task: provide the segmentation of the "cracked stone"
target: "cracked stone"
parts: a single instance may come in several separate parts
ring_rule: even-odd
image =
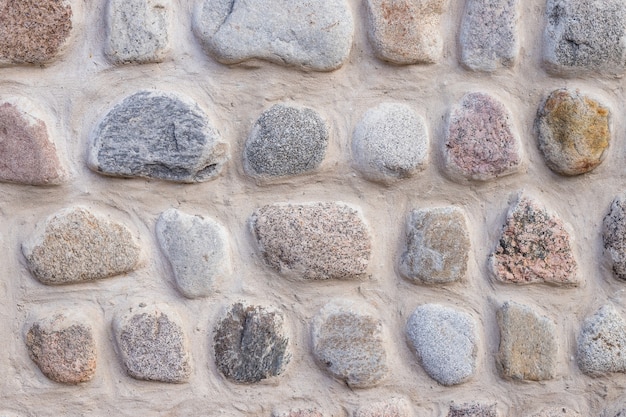
[[[584,320],[577,342],[577,361],[580,368],[584,373],[594,376],[610,373],[626,373],[626,322],[614,307],[610,305],[605,305],[594,314]]]
[[[609,212],[604,218],[603,223],[602,234],[605,254],[609,259],[612,269],[616,277],[621,280],[626,280],[626,196],[620,196],[615,198],[611,205]]]
[[[489,404],[469,403],[458,405],[452,404],[447,417],[498,417],[497,407],[496,404]]]
[[[375,402],[358,408],[354,413],[354,417],[413,417],[413,412],[410,402],[403,398],[392,398],[388,400]]]

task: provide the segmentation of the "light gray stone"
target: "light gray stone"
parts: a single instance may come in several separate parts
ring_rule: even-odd
[[[605,254],[608,258],[614,273],[617,278],[621,280],[626,280],[626,194],[615,198],[611,205],[609,212],[604,218],[603,223],[602,234]]]
[[[449,412],[447,417],[498,417],[497,404],[468,403],[466,404],[451,404]]]
[[[580,368],[584,373],[594,376],[615,372],[626,373],[626,322],[613,305],[605,305],[594,314],[584,320],[577,342],[577,361]]]

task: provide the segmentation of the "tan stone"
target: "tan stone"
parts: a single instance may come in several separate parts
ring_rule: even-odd
[[[372,403],[366,406],[363,406],[356,410],[353,417],[411,417],[413,414],[410,403],[406,399],[400,398],[392,398],[388,400]]]

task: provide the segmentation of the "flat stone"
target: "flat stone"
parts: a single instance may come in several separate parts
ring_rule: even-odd
[[[283,65],[300,67],[320,71],[329,71],[339,68],[347,59],[352,46],[354,27],[353,19],[346,0],[321,0],[314,2],[295,2],[291,0],[203,0],[195,14],[194,23],[195,32],[204,48],[220,62],[226,64],[234,64],[254,59],[264,60]]]
[[[496,404],[489,404],[469,403],[458,405],[452,404],[447,417],[498,417],[497,407]]]
[[[76,283],[106,278],[131,271],[136,268],[140,257],[140,247],[127,227],[119,223],[113,222],[99,215],[95,215],[83,207],[74,207],[57,212],[39,225],[36,232],[22,244],[22,251],[27,261],[29,269],[41,283],[51,285]]]
[[[169,209],[161,214],[156,225],[156,233],[159,244],[166,257],[171,265],[178,290],[187,298],[196,298],[205,297],[214,294],[216,283],[224,279],[231,271],[228,241],[228,236],[224,228],[213,220],[196,215],[190,215],[175,209]]]
[[[413,210],[408,219],[405,232],[406,240],[405,250],[400,259],[399,270],[403,276],[414,283],[443,284],[462,280],[466,275],[470,246],[469,234],[466,218],[462,211],[455,207],[442,207]]]
[[[173,94],[157,91],[141,91],[127,97],[107,114],[96,129],[92,137],[88,163],[92,170],[106,175],[126,177],[141,177],[188,183],[207,181],[219,175],[227,158],[227,145],[221,141],[218,131],[212,126],[205,113],[193,102]]]
[[[521,144],[511,122],[511,115],[502,103],[484,93],[471,93],[464,96],[459,104],[453,107],[450,113],[445,140],[443,142],[443,154],[446,171],[451,178],[460,181],[474,180],[484,181],[512,174],[518,172],[521,167],[522,157]]]
[[[621,280],[626,280],[626,194],[615,198],[611,205],[609,212],[604,218],[603,223],[602,234],[605,254],[608,258],[615,276]]]
[[[626,373],[626,322],[614,307],[610,305],[605,305],[594,314],[584,320],[577,342],[577,361],[580,368],[584,373],[594,376],[615,372]]]
[[[621,0],[548,0],[546,7],[546,18],[547,22],[544,34],[544,65],[549,72],[559,75],[571,76],[587,74],[591,75],[622,76],[626,68],[626,4]],[[602,25],[596,24],[602,21]]]
[[[385,378],[388,373],[387,358],[381,321],[370,312],[368,308],[349,301],[339,300],[328,303],[322,308],[314,320],[312,330],[313,354],[321,368],[325,370],[334,377],[343,380],[350,388],[364,388],[376,386]]]
[[[264,112],[256,122],[245,144],[244,157],[244,166],[247,173],[252,176],[259,177],[281,177],[302,174],[315,170],[321,163],[325,155],[329,139],[328,127],[319,114],[312,109],[295,107],[282,104],[277,104]]]
[[[324,414],[317,410],[313,409],[295,409],[284,412],[274,412],[271,417],[324,417]]]
[[[409,401],[403,398],[390,398],[392,399],[377,402],[364,406],[359,407],[354,413],[354,417],[413,417],[413,411]]]
[[[30,327],[25,340],[30,358],[34,361],[45,376],[56,382],[68,384],[77,384],[91,380],[95,376],[97,355],[93,332],[91,326],[75,319],[69,314],[60,313],[37,321]]]
[[[427,64],[437,62],[441,58],[443,51],[443,40],[441,32],[441,16],[446,12],[449,0],[366,0],[366,4],[368,16],[368,33],[370,42],[377,57],[383,60],[398,64]]]
[[[553,171],[565,175],[579,175],[595,169],[604,159],[611,137],[609,122],[610,112],[607,107],[577,91],[572,91],[565,89],[560,89],[552,92],[539,110],[536,121],[540,149],[543,154],[547,164]]]
[[[156,381],[172,383],[183,383],[189,379],[191,372],[191,360],[188,348],[188,343],[184,333],[181,319],[174,311],[165,306],[146,306],[142,303],[137,307],[132,308],[115,318],[113,327],[120,358],[129,376],[139,380]]]
[[[169,48],[169,32],[171,0],[109,0],[107,15],[107,24],[108,38],[105,52],[112,61],[119,64],[128,63],[145,63],[162,62]]]
[[[408,105],[397,103],[382,103],[377,106],[368,110],[356,126],[353,133],[352,146],[352,154],[356,168],[366,179],[387,183],[400,179],[409,178],[426,167],[429,150],[428,135],[424,120]]]
[[[346,279],[362,277],[366,273],[371,253],[371,235],[358,211],[341,202],[325,203],[320,202],[305,204],[274,204],[261,207],[251,217],[251,227],[259,248],[269,266],[286,276],[315,280],[324,279]]]
[[[290,361],[291,357],[289,350],[289,339],[282,311],[274,308],[258,306],[245,305],[241,303],[234,303],[225,316],[215,328],[214,342],[215,358],[218,370],[227,378],[238,383],[253,383],[282,374]]]
[[[534,283],[545,283],[562,286],[579,286],[578,267],[572,251],[570,236],[561,220],[555,215],[551,213],[540,203],[522,194],[518,197],[518,201],[510,208],[498,243],[494,252],[491,256],[492,267],[497,280],[507,283],[525,284]]]
[[[564,407],[554,407],[550,408],[546,408],[537,413],[534,414],[530,417],[582,417],[579,413]]]

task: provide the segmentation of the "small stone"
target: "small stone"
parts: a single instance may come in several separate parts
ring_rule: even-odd
[[[445,167],[451,178],[460,181],[473,180],[484,181],[516,173],[520,170],[522,159],[521,143],[513,128],[509,111],[498,101],[484,93],[472,93],[464,96],[460,103],[452,109],[449,119],[446,136],[443,146],[443,152]]]
[[[577,359],[579,367],[584,373],[594,376],[615,372],[626,373],[626,322],[613,306],[605,305],[592,316],[585,319],[577,340]]]
[[[158,91],[141,91],[126,98],[109,112],[98,126],[92,138],[88,164],[94,171],[113,176],[153,178],[177,182],[190,183],[206,181],[214,178],[219,175],[227,158],[227,147],[220,139],[219,133],[210,123],[206,115],[195,103],[172,94]]]
[[[441,32],[441,16],[446,12],[448,5],[448,0],[367,0],[366,4],[368,15],[368,31],[369,39],[375,53],[380,59],[397,64],[435,63],[441,58],[443,51],[443,40]]]
[[[365,275],[371,253],[371,239],[369,230],[358,211],[343,203],[320,203],[303,204],[274,204],[261,207],[251,217],[251,226],[260,251],[269,265],[283,275],[315,280],[324,279],[343,279],[358,278]]]
[[[289,351],[289,340],[282,311],[268,307],[244,305],[243,303],[234,303],[216,328],[214,338],[215,358],[218,370],[226,377],[237,383],[254,383],[283,373],[291,358]]]
[[[555,407],[551,408],[546,408],[537,413],[534,414],[530,417],[581,417],[581,414],[564,407]]]
[[[602,233],[605,255],[608,257],[614,273],[617,278],[622,280],[626,280],[626,195],[615,198],[611,205],[609,213],[604,217]]]
[[[120,357],[129,376],[141,380],[180,383],[188,381],[191,371],[191,363],[187,340],[182,328],[181,320],[175,312],[164,306],[147,307],[142,303],[137,308],[133,308],[116,318],[113,323],[113,327]]]
[[[325,122],[318,113],[311,109],[277,104],[264,112],[256,122],[246,142],[244,153],[244,166],[247,173],[252,176],[259,177],[281,177],[302,174],[312,171],[320,165],[325,155],[329,139],[328,129]]]
[[[427,130],[423,118],[417,115],[409,105],[396,103],[384,103],[370,109],[365,113],[353,132],[352,153],[356,167],[364,177],[372,181],[389,182],[399,179],[409,178],[426,167],[429,146]]]
[[[354,417],[413,417],[413,411],[409,402],[403,398],[392,398],[388,400],[377,402],[358,408],[354,414]]]
[[[454,404],[450,406],[450,410],[447,417],[498,417],[498,413],[497,411],[496,404],[487,404],[469,403],[471,404],[454,405]]]
[[[311,409],[295,409],[285,412],[274,412],[271,417],[325,417],[322,413],[317,410]]]
[[[195,298],[206,297],[214,293],[216,282],[225,278],[231,270],[226,232],[223,227],[213,220],[187,214],[175,209],[169,209],[161,214],[157,222],[156,231],[159,244],[173,270],[177,288],[187,298]]]
[[[611,138],[609,122],[610,114],[609,110],[598,102],[576,91],[570,91],[566,89],[560,89],[552,92],[538,112],[536,123],[538,133],[539,147],[545,158],[547,164],[553,171],[565,175],[577,175],[589,172],[598,166],[603,160]]]
[[[313,354],[321,368],[326,370],[333,376],[344,381],[352,388],[364,388],[376,386],[385,378],[388,372],[386,352],[381,321],[372,314],[367,308],[348,301],[333,301],[323,307],[313,321],[312,335],[313,345]]]
[[[346,0],[320,0],[313,2],[295,2],[291,0],[249,0],[245,1],[225,0],[203,0],[195,15],[194,24],[195,33],[208,53],[212,54],[219,62],[226,64],[235,64],[250,60],[260,59],[283,65],[300,67],[320,71],[329,71],[339,68],[347,59],[353,42],[354,23]]]
[[[63,210],[53,215],[40,225],[31,238],[22,244],[22,250],[32,274],[42,283],[50,285],[69,284],[106,278],[134,270],[137,266],[140,256],[140,247],[131,233],[124,225],[110,221],[103,217],[94,215],[85,208],[76,207]]]
[[[492,267],[496,277],[500,282],[521,284],[536,283],[544,283],[563,286],[575,286],[579,285],[577,264],[573,254],[569,235],[563,223],[556,215],[549,213],[544,206],[524,195],[520,195],[516,204],[510,209],[497,246],[491,257]]]
[[[470,245],[468,228],[465,216],[461,210],[455,207],[444,207],[413,210],[410,215],[406,225],[406,246],[400,260],[399,270],[403,276],[414,283],[443,284],[462,280],[466,274]]]

